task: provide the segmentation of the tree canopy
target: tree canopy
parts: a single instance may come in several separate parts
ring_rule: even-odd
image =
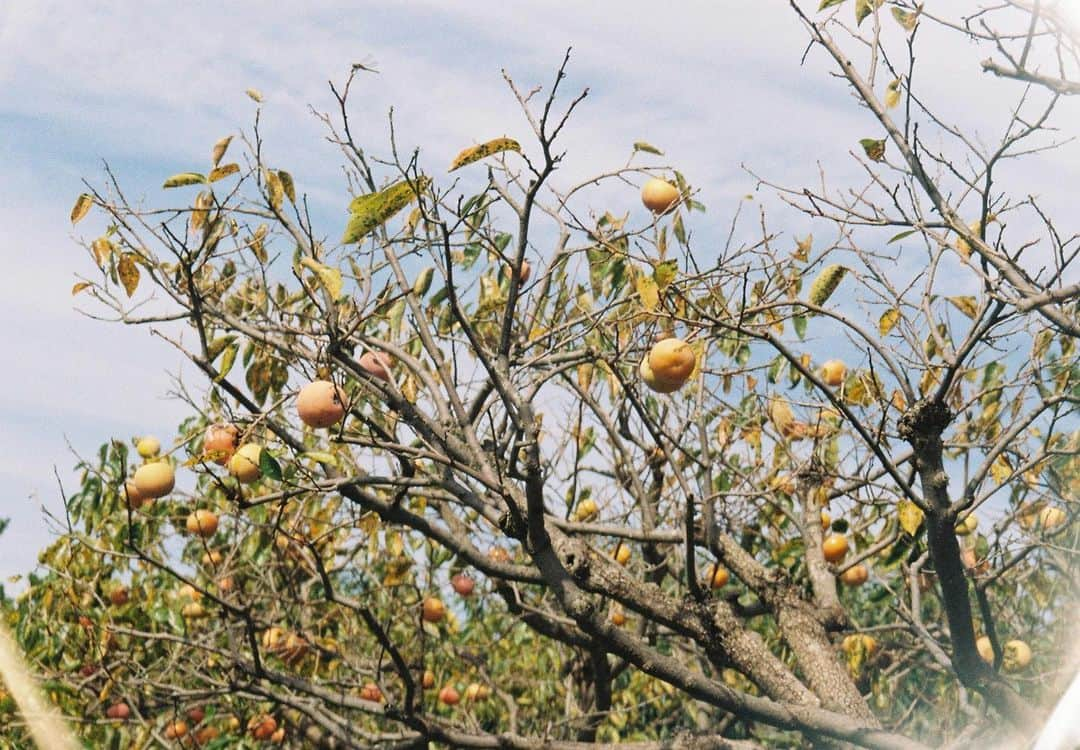
[[[209,159],[136,200],[111,172],[77,199],[71,216],[88,255],[72,292],[98,316],[152,330],[192,364],[199,378],[176,380],[191,415],[163,443],[108,436],[96,455],[80,458],[81,484],[64,498],[66,515],[25,591],[2,606],[49,694],[88,746],[496,747],[577,749],[617,742],[631,748],[924,747],[1027,736],[1072,675],[1080,483],[1077,240],[1026,186],[1011,187],[1003,166],[1057,146],[1056,106],[1077,89],[1066,66],[1044,75],[1046,60],[1071,58],[1076,41],[1058,15],[1016,1],[962,20],[939,17],[911,3],[827,0],[815,11],[790,3],[814,54],[833,59],[838,78],[812,84],[847,89],[866,113],[867,138],[851,145],[863,182],[794,185],[777,175],[755,175],[760,211],[741,205],[731,220],[695,186],[692,166],[668,165],[656,145],[628,144],[628,160],[569,185],[557,170],[576,157],[559,146],[589,92],[563,90],[569,54],[545,88],[505,81],[521,108],[524,139],[482,134],[447,166],[397,144],[359,143],[350,127],[351,104],[369,72],[356,67],[332,91],[339,108],[321,116],[346,173],[339,224],[320,227],[288,165],[267,163],[260,124],[213,144]],[[1011,121],[996,143],[959,130],[920,94],[916,52],[924,26],[984,48]],[[13,701],[0,701],[0,735],[16,745],[27,740]]]

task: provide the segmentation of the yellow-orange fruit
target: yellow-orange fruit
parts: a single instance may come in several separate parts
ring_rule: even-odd
[[[222,466],[226,465],[237,449],[239,438],[239,429],[233,424],[223,423],[209,425],[204,435],[203,448],[203,453],[209,455],[212,460]]]
[[[590,498],[586,498],[579,503],[575,513],[577,521],[587,521],[595,518],[598,514],[598,507],[595,501]]]
[[[679,200],[680,196],[678,188],[666,180],[651,178],[644,183],[641,193],[642,201],[646,208],[655,213],[664,213],[673,207]]]
[[[959,520],[954,529],[956,534],[962,536],[966,536],[972,533],[976,530],[978,523],[977,517],[973,514],[969,513]]]
[[[160,452],[161,446],[160,442],[156,437],[148,436],[138,440],[136,444],[136,450],[139,455],[146,459],[156,457]]]
[[[167,724],[164,731],[164,736],[168,739],[178,739],[186,736],[188,732],[188,726],[186,722],[182,720],[176,720]]]
[[[609,617],[611,623],[617,627],[622,627],[626,622],[626,616],[621,607],[616,607],[611,610]]]
[[[679,389],[687,380],[696,366],[696,357],[691,346],[683,340],[676,338],[668,338],[655,343],[639,370],[647,385],[654,390],[666,393]]]
[[[224,556],[220,550],[211,550],[203,554],[201,561],[204,566],[213,567],[220,566],[224,560]]]
[[[239,447],[236,452],[231,458],[228,465],[230,473],[242,483],[251,483],[256,481],[261,477],[260,462],[262,447],[254,443],[248,443]]]
[[[869,579],[869,572],[866,566],[862,564],[856,564],[843,572],[840,576],[840,580],[846,585],[855,587],[863,584]]]
[[[846,373],[846,366],[844,362],[837,359],[833,359],[824,363],[821,372],[823,381],[829,386],[834,387],[841,385],[843,383]]]
[[[201,706],[196,706],[189,709],[186,713],[188,719],[195,724],[201,723],[205,716],[205,709]]]
[[[273,744],[279,744],[283,743],[285,736],[285,727],[283,726],[277,729],[270,737],[270,742]]]
[[[468,685],[465,692],[465,699],[470,702],[484,700],[490,695],[490,690],[484,685],[475,682]]]
[[[277,731],[278,727],[276,719],[269,715],[264,714],[253,717],[248,724],[248,729],[253,738],[257,740],[269,740],[273,734]]]
[[[451,578],[451,583],[456,593],[463,597],[469,597],[473,592],[475,587],[475,583],[472,578],[464,574],[459,573]]]
[[[186,518],[186,529],[189,534],[195,535],[206,538],[212,537],[218,528],[219,522],[217,515],[211,511],[206,509],[197,509]]]
[[[848,551],[848,543],[845,535],[833,534],[826,538],[823,543],[823,552],[825,560],[832,563],[838,562],[844,559]]]
[[[631,549],[626,543],[619,543],[614,551],[613,556],[617,563],[624,566],[627,565],[631,557]]]
[[[327,428],[337,423],[345,415],[345,395],[339,387],[327,380],[316,380],[303,387],[298,394],[296,402],[298,416],[306,425],[316,428]]]
[[[444,704],[450,706],[456,705],[460,700],[460,693],[451,685],[445,685],[440,691],[438,695],[438,700]]]
[[[368,682],[361,687],[360,694],[361,699],[373,702],[382,702],[383,698],[383,695],[380,688],[374,682]]]
[[[359,366],[370,374],[385,381],[391,381],[391,374],[392,360],[390,356],[384,352],[367,351],[360,358],[358,362]]]
[[[130,707],[125,703],[119,702],[111,705],[107,708],[105,713],[107,718],[117,720],[125,720],[129,718],[131,713]]]
[[[139,490],[132,479],[125,480],[121,494],[131,509],[136,509],[142,506],[147,499]]]
[[[866,655],[870,656],[876,653],[878,649],[878,642],[871,636],[863,634],[853,634],[845,637],[842,642],[842,648],[844,652],[850,653],[861,647]]]
[[[220,730],[213,726],[206,726],[196,731],[193,736],[197,745],[204,745],[208,744],[220,736]]]
[[[132,480],[137,491],[145,498],[160,498],[171,492],[175,485],[175,475],[172,465],[165,460],[146,464],[137,469]]]
[[[433,597],[426,597],[422,603],[422,619],[427,622],[436,623],[440,621],[444,618],[446,611],[445,606],[440,599]]]
[[[728,571],[723,567],[716,564],[711,564],[708,569],[707,574],[707,580],[711,589],[718,589],[724,587],[728,582],[730,578]]]
[[[423,689],[429,689],[433,687],[435,683],[435,675],[433,671],[429,670],[425,670],[422,676],[421,684]]]
[[[1048,506],[1040,510],[1038,514],[1038,520],[1040,525],[1043,530],[1050,530],[1058,527],[1065,523],[1067,517],[1065,512],[1059,508]]]
[[[206,617],[209,613],[203,605],[197,602],[189,602],[182,607],[181,613],[184,618],[189,619],[200,619]]]
[[[492,562],[499,563],[506,563],[510,561],[510,553],[504,548],[496,546],[490,549],[488,553],[488,557]]]

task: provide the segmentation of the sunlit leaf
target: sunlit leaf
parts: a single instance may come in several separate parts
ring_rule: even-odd
[[[70,217],[72,225],[77,223],[86,216],[93,204],[93,199],[90,194],[84,193],[79,195],[72,209]]]
[[[292,177],[290,173],[284,170],[277,170],[276,174],[277,174],[286,197],[295,205],[296,201],[295,185]]]
[[[521,148],[519,143],[512,139],[503,137],[491,140],[482,144],[464,149],[456,156],[449,167],[448,172],[452,172],[457,169],[475,162],[494,154],[510,150],[520,152]]]
[[[329,294],[332,300],[336,300],[341,296],[343,285],[343,279],[340,270],[320,263],[309,257],[305,257],[300,262],[302,266],[306,267],[315,272],[321,283]]]
[[[124,253],[120,256],[117,266],[117,273],[128,297],[130,298],[136,290],[140,279],[140,273],[136,261],[137,256],[132,253]]]
[[[819,11],[831,7],[842,4],[846,0],[822,0],[818,8]]]
[[[1000,454],[990,466],[990,476],[1000,485],[1006,483],[1012,477],[1013,470],[1008,460],[1004,454]]]
[[[898,7],[892,7],[892,15],[896,20],[905,30],[909,32],[913,31],[918,21],[919,14],[921,13],[921,5],[919,9],[913,12],[906,11]]]
[[[847,272],[847,268],[838,264],[833,264],[824,268],[819,274],[810,287],[808,301],[815,306],[821,306],[827,301],[836,289]]]
[[[808,260],[813,243],[813,235],[810,234],[802,240],[796,239],[796,249],[793,255],[794,259],[804,262]]]
[[[278,173],[272,170],[266,170],[265,174],[267,189],[267,197],[272,208],[279,211],[282,206],[284,197],[284,190],[283,183]]]
[[[678,263],[674,260],[669,260],[658,264],[654,267],[653,277],[659,290],[662,291],[674,281],[678,273]]]
[[[949,302],[967,317],[970,319],[974,319],[978,313],[979,307],[975,297],[971,296],[951,296],[946,298]]]
[[[171,188],[200,184],[206,184],[207,178],[199,173],[189,172],[187,173],[180,173],[172,176],[165,180],[162,187],[166,189]]]
[[[349,205],[350,217],[342,241],[344,245],[358,242],[369,233],[382,225],[416,199],[418,193],[426,189],[431,180],[421,176],[414,185],[406,181],[400,181],[380,191],[355,198]]]
[[[91,282],[78,282],[74,284],[71,290],[71,295],[74,296],[78,294],[82,291],[92,286]]]
[[[213,168],[207,177],[207,181],[211,183],[215,182],[235,173],[239,172],[239,165],[236,163],[229,163]]]
[[[914,536],[924,521],[924,513],[914,502],[905,499],[899,501],[897,505],[899,523],[902,529],[910,536]]]
[[[433,278],[435,267],[429,266],[422,270],[414,282],[412,289],[413,293],[419,297],[423,297],[429,291]]]
[[[883,313],[879,319],[878,328],[881,336],[887,336],[894,328],[900,318],[900,311],[896,308],[891,308]]]
[[[100,237],[91,242],[91,247],[95,260],[99,267],[104,267],[107,262],[116,250],[115,245],[106,237]]]
[[[655,280],[650,276],[638,273],[635,282],[635,288],[641,299],[643,307],[649,311],[655,310],[659,303],[659,290]]]
[[[900,89],[901,79],[897,78],[890,82],[886,89],[884,100],[885,106],[888,108],[894,108],[900,103]]]
[[[217,141],[212,148],[211,156],[212,158],[212,166],[217,167],[227,150],[232,140],[233,136],[229,135]]]
[[[221,381],[228,375],[234,365],[239,348],[233,343],[226,346],[218,371],[216,380]]]
[[[871,14],[874,10],[882,5],[885,0],[856,0],[855,9],[855,14],[857,25],[861,25],[862,21]]]
[[[898,233],[892,237],[887,241],[887,244],[891,244],[898,241],[903,239],[916,233],[919,230],[911,229],[913,230],[908,230]]]
[[[263,103],[263,96],[260,91],[254,88],[249,88],[244,91],[251,99],[258,103]]]

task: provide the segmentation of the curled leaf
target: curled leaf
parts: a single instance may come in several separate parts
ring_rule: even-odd
[[[887,336],[895,326],[900,317],[900,309],[892,308],[883,313],[879,320],[878,328],[881,336]]]
[[[251,99],[258,103],[263,103],[263,97],[260,91],[254,88],[249,88],[244,91]]]
[[[79,195],[72,209],[70,217],[72,225],[78,223],[89,211],[93,203],[92,195],[85,193]]]
[[[197,184],[203,184],[207,182],[206,177],[199,173],[187,172],[189,173],[180,173],[172,176],[165,180],[162,187],[166,189],[172,188]]]
[[[412,291],[419,297],[423,297],[429,290],[433,279],[434,267],[428,266],[422,270],[413,285]]]
[[[856,0],[855,10],[855,14],[857,25],[861,25],[862,21],[871,14],[874,10],[882,5],[885,0]]]
[[[520,152],[521,148],[519,143],[512,139],[503,137],[491,140],[485,143],[462,150],[454,159],[447,172],[452,172],[459,168],[475,162],[494,154],[510,150]]]
[[[267,196],[272,209],[279,210],[283,204],[284,194],[284,189],[282,181],[278,173],[271,170],[266,170]]]
[[[951,296],[946,298],[948,301],[969,319],[974,319],[978,312],[978,305],[975,296]]]
[[[899,104],[900,98],[900,89],[901,79],[897,78],[890,82],[887,86],[884,101],[886,108],[894,108]]]
[[[206,180],[211,183],[215,182],[235,173],[239,172],[239,165],[236,163],[227,163],[227,164],[215,167],[209,174]]]
[[[656,155],[663,155],[662,151],[649,143],[642,141],[638,141],[633,144],[633,149],[635,152],[640,151]]]
[[[294,182],[290,173],[283,170],[277,170],[277,175],[281,183],[285,196],[289,198],[290,202],[295,205],[296,197]]]
[[[808,301],[815,306],[821,306],[829,299],[838,286],[848,269],[840,264],[832,264],[823,269],[810,287]]]
[[[92,286],[91,282],[87,282],[78,282],[74,284],[71,291],[71,295],[74,296],[78,294],[82,291]]]
[[[918,18],[921,12],[921,5],[919,9],[913,12],[906,11],[898,7],[892,7],[892,14],[895,20],[908,32],[913,31],[918,22]]]
[[[105,264],[115,251],[115,246],[108,238],[103,236],[96,239],[91,243],[91,249],[94,255],[96,261],[99,267],[104,267]]]
[[[215,168],[223,157],[233,137],[231,135],[223,138],[216,142],[212,148],[211,157],[212,155],[212,163]]]

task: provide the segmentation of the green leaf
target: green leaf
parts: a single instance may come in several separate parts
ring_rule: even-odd
[[[166,189],[172,188],[197,184],[204,184],[208,181],[205,176],[199,173],[187,172],[189,173],[180,173],[172,176],[165,180],[162,187]]]
[[[449,167],[448,172],[452,172],[462,167],[497,153],[510,150],[520,152],[521,148],[519,143],[512,139],[503,137],[491,140],[482,144],[464,149],[456,156]]]
[[[921,8],[913,12],[909,12],[897,7],[892,7],[892,14],[895,19],[905,30],[909,32],[913,31],[918,22],[918,18],[921,12]]]
[[[793,327],[800,340],[804,340],[807,326],[807,317],[804,315],[797,315],[792,318]]]
[[[678,263],[674,260],[668,260],[656,265],[654,269],[653,276],[660,291],[662,291],[674,281],[678,273]]]
[[[656,155],[663,155],[663,151],[648,143],[643,141],[639,141],[633,143],[633,151],[636,152],[640,151]]]
[[[822,0],[818,8],[819,11],[838,5],[842,4],[846,0]]]
[[[418,193],[426,189],[430,182],[429,178],[420,176],[415,185],[406,181],[400,181],[378,192],[357,197],[349,204],[350,216],[341,244],[352,244],[358,242],[371,232],[382,225],[416,199]]]
[[[79,222],[89,211],[93,203],[92,195],[85,193],[79,195],[72,209],[70,218],[73,225]]]
[[[919,230],[914,229],[899,232],[888,240],[887,244],[891,244],[914,234]]]
[[[875,9],[883,4],[884,0],[856,0],[855,10],[855,14],[857,25],[861,25],[862,21],[872,13]]]
[[[269,451],[264,448],[260,453],[259,464],[260,471],[263,476],[276,481],[282,480],[282,472],[279,464]]]
[[[340,270],[320,263],[309,257],[306,257],[300,260],[301,265],[315,272],[320,282],[333,300],[339,299],[342,293],[343,283],[343,279]]]
[[[412,289],[413,293],[422,298],[428,291],[431,285],[434,273],[434,267],[430,266],[424,268],[414,282]]]
[[[885,139],[878,139],[862,138],[859,142],[867,156],[872,160],[876,162],[880,162],[884,160],[885,146]]]
[[[230,372],[235,362],[238,351],[238,346],[234,343],[230,343],[225,349],[219,369],[215,380],[220,381],[224,379]]]

